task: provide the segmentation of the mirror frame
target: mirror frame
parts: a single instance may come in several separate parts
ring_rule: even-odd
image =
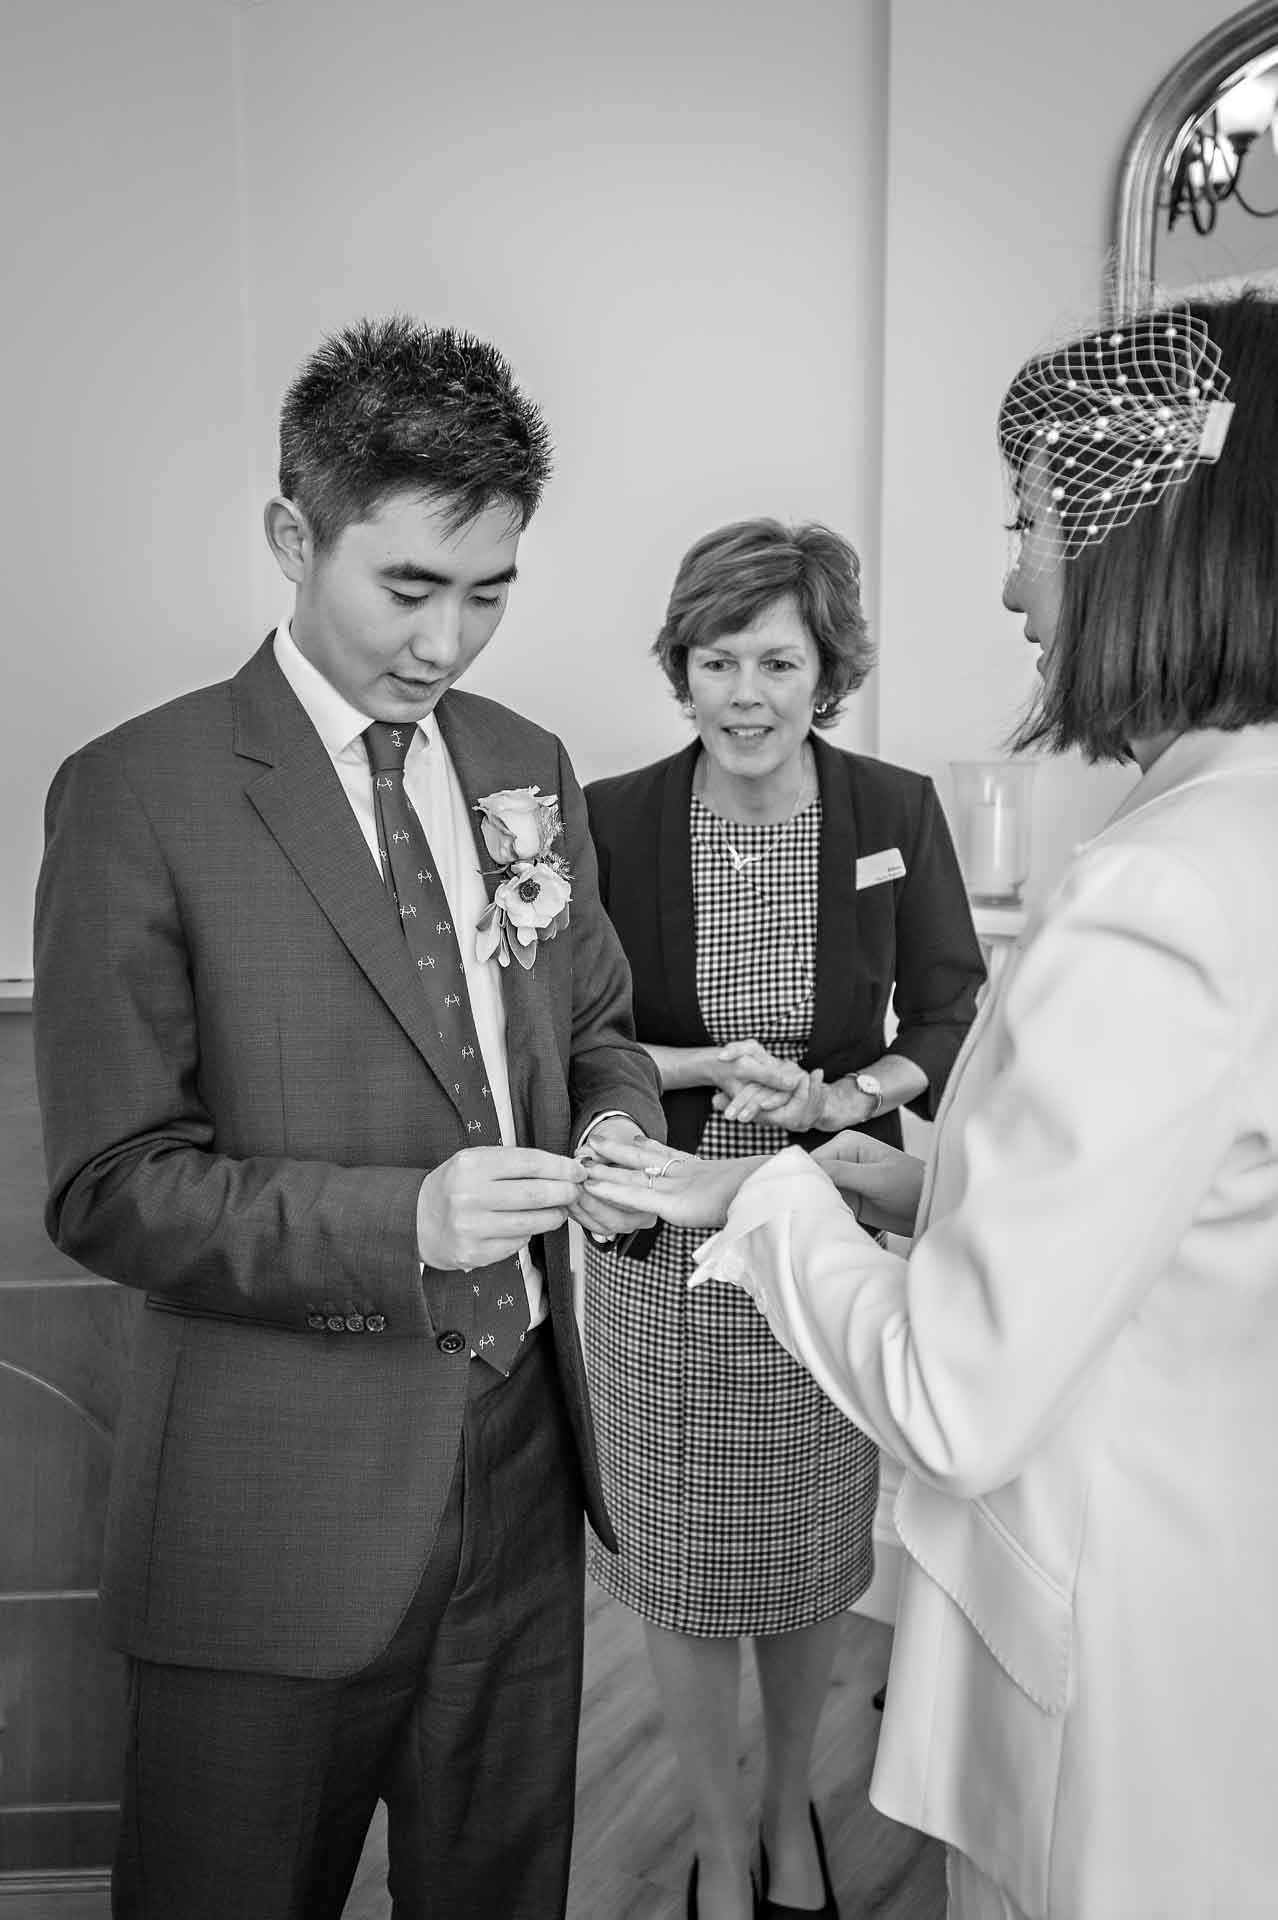
[[[1278,0],[1261,0],[1230,17],[1190,49],[1158,86],[1138,119],[1125,150],[1116,185],[1113,227],[1113,277],[1106,289],[1111,319],[1120,319],[1146,300],[1153,288],[1159,190],[1165,176],[1174,169],[1191,128],[1232,74],[1266,52],[1278,48]]]

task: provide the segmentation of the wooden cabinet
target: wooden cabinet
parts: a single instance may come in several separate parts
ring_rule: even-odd
[[[0,1915],[94,1911],[98,1903],[66,1905],[61,1898],[105,1890],[114,1843],[124,1707],[124,1662],[96,1637],[96,1594],[111,1447],[126,1362],[133,1296],[86,1273],[52,1248],[43,1231],[44,1173],[34,1086],[30,1013],[0,1008]]]

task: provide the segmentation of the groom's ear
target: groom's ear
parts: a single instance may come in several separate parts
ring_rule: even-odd
[[[271,497],[264,510],[264,528],[268,544],[283,574],[296,586],[302,583],[313,562],[315,554],[314,537],[302,509],[283,495]]]

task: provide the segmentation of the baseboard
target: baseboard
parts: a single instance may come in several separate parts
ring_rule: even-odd
[[[15,1872],[0,1875],[0,1918],[16,1920],[110,1920],[110,1875],[106,1869],[84,1870]]]

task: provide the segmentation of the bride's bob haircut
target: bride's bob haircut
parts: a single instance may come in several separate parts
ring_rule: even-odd
[[[1189,479],[1063,563],[1062,606],[1041,695],[1010,743],[1018,749],[1040,746],[1060,752],[1077,746],[1089,761],[1128,761],[1133,741],[1209,727],[1230,730],[1278,719],[1278,303],[1254,289],[1232,297],[1183,303],[1204,324],[1219,351],[1234,411],[1219,459],[1200,463]],[[1042,388],[1042,357],[1023,368],[1008,394],[1023,393],[1028,378]],[[1003,451],[1015,478],[1017,450],[1003,436]]]

